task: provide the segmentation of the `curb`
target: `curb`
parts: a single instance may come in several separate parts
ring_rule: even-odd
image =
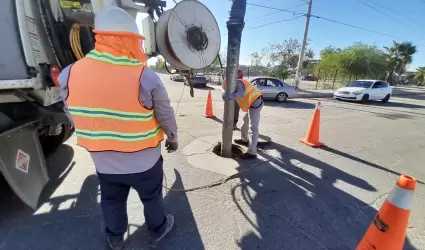
[[[331,93],[326,93],[316,92],[304,90],[299,90],[298,95],[296,98],[333,98],[334,94],[333,92]],[[393,95],[393,96],[397,97],[398,96],[406,96],[425,95],[425,92],[418,92],[398,90],[394,90]],[[207,86],[215,90],[221,91],[223,90],[221,86],[222,85],[208,84],[207,85]]]
[[[395,91],[396,93],[393,92],[393,96],[412,96],[421,95],[425,95],[425,92],[418,92],[402,91]]]
[[[326,93],[314,92],[304,91],[300,90],[298,93],[298,98],[332,98],[334,93]]]
[[[209,87],[215,90],[222,91],[223,90],[221,86],[222,85],[208,84],[207,83],[207,87]]]

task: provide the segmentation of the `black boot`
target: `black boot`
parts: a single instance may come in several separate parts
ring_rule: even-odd
[[[249,145],[249,141],[247,141],[240,139],[236,139],[233,141],[237,144],[247,146]]]
[[[170,214],[169,214],[167,215],[166,216],[166,221],[164,227],[163,232],[158,234],[152,234],[152,238],[149,244],[150,247],[155,248],[156,248],[157,244],[173,229],[174,225],[174,216]]]
[[[241,157],[239,158],[244,159],[256,159],[257,157],[257,155],[254,155],[249,153],[245,153],[239,156]]]
[[[125,248],[125,244],[124,240],[112,240],[111,238],[107,237],[106,240],[106,242],[110,250],[124,250]]]

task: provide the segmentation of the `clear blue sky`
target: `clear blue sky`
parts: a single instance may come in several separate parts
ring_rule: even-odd
[[[414,60],[409,69],[414,69],[419,66],[425,66],[425,17],[424,13],[425,5],[425,0],[358,0],[366,3],[385,13],[391,17],[384,15],[354,0],[313,0],[312,14],[383,33],[395,37],[413,42],[417,47],[418,52],[414,55]],[[311,18],[309,33],[310,45],[318,59],[320,50],[329,45],[343,48],[357,42],[377,45],[378,47],[391,46],[393,38],[315,18]],[[240,60],[241,64],[250,64],[249,54],[253,52],[258,51],[274,42],[278,43],[286,39],[292,38],[302,40],[305,22],[305,17],[301,17],[293,21],[283,22],[250,30],[243,31]],[[263,8],[248,5],[245,20],[245,29],[263,25],[285,19],[292,19],[294,14]],[[222,48],[227,47],[227,32],[226,23],[231,4],[231,0],[201,0],[215,15],[222,35]],[[248,0],[248,3],[263,5],[281,9],[285,9],[308,2],[299,0]],[[290,10],[302,13],[307,13],[307,4],[292,9]],[[175,5],[172,0],[167,0],[167,9]]]

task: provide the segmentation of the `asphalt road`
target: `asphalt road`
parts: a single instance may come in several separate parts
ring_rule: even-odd
[[[399,174],[406,173],[413,175],[421,182],[425,182],[425,129],[425,96],[417,95],[412,97],[394,98],[387,104],[376,102],[361,104],[322,99],[323,105],[321,112],[321,140],[327,145],[320,149],[312,149],[298,142],[299,138],[304,136],[317,100],[309,99],[295,99],[283,104],[267,102],[262,112],[260,132],[272,138],[273,144],[260,151],[260,158],[270,160],[239,178],[217,187],[188,193],[163,191],[168,211],[176,215],[176,230],[160,245],[160,249],[354,249],[366,230],[377,210],[385,200]],[[75,145],[76,139],[72,138],[47,159],[51,181],[44,191],[37,212],[26,207],[3,185],[0,192],[0,249],[56,249],[103,249],[102,218],[99,201],[100,193],[94,167],[87,152]],[[201,137],[220,137],[223,107],[219,91],[212,91],[216,120],[203,118],[208,89],[196,89],[194,98],[189,97],[188,88],[181,83],[172,82],[165,76],[163,80],[171,98],[179,126],[180,149]],[[174,154],[164,153],[166,178],[165,185],[177,189],[194,187],[219,180],[224,177],[213,172],[193,167],[181,150]],[[425,185],[419,182],[416,190],[405,249],[425,249],[425,217],[423,211],[425,204]],[[135,193],[131,192],[128,202],[129,228],[128,249],[147,249],[147,229],[144,224],[143,209]],[[240,161],[240,171],[250,166],[255,162]]]

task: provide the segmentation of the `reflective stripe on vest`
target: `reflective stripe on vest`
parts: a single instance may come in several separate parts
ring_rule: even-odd
[[[249,112],[248,111],[253,102],[257,100],[258,98],[262,96],[261,92],[258,90],[257,86],[244,79],[237,79],[240,81],[244,84],[245,92],[244,91],[244,96],[241,98],[237,98],[236,101],[240,107],[241,110],[245,112]],[[224,81],[223,84],[223,88],[225,91],[226,87],[226,81]]]
[[[120,57],[116,57],[108,53],[104,52],[100,52],[96,50],[91,50],[86,56],[86,57],[112,64],[124,66],[138,66],[144,64],[136,59],[131,59],[125,56]]]
[[[69,95],[67,99],[68,108],[74,124],[79,145],[92,152],[105,151],[134,152],[149,148],[156,147],[163,139],[163,133],[154,115],[154,110],[145,109],[139,101],[140,78],[144,68],[142,64],[136,60],[120,57],[115,57],[92,51],[91,55],[79,60],[71,67],[68,85]]]

